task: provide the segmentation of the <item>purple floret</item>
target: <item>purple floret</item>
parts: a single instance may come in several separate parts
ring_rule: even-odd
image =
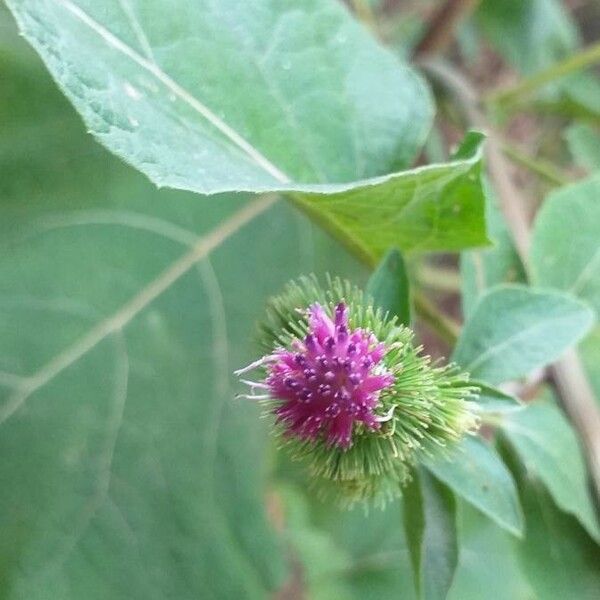
[[[379,392],[394,383],[394,377],[381,362],[387,349],[372,333],[359,328],[350,331],[348,320],[348,310],[346,304],[342,302],[336,306],[333,322],[321,305],[314,303],[308,310],[309,330],[303,341],[296,340],[292,345],[292,350],[278,349],[267,362],[267,375],[265,386],[272,398],[283,401],[273,410],[278,422],[286,428],[288,434],[307,440],[317,440],[322,433],[330,445],[345,448],[351,447],[354,422],[362,422],[368,429],[375,430],[379,428],[381,419],[374,412],[379,403]]]

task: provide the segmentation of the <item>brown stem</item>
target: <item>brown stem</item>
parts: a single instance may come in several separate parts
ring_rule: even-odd
[[[479,2],[479,0],[446,0],[433,15],[422,38],[415,48],[413,53],[415,57],[423,57],[430,54],[439,53],[445,49],[451,42],[457,25],[473,11]]]
[[[501,206],[512,234],[516,248],[524,266],[527,270],[531,234],[529,218],[525,209],[526,204],[518,188],[510,175],[510,168],[502,152],[500,137],[493,129],[481,110],[478,95],[468,80],[446,64],[439,62],[424,62],[423,67],[428,71],[457,98],[472,126],[483,130],[488,134],[487,153],[488,170],[497,190]],[[550,367],[552,378],[562,405],[573,426],[578,432],[588,466],[590,480],[597,503],[600,504],[600,412],[593,392],[576,351],[572,349]]]
[[[450,318],[445,315],[423,294],[419,292],[415,292],[413,298],[415,309],[417,313],[425,323],[427,323],[442,341],[446,342],[451,347],[455,345],[460,332],[460,325]]]

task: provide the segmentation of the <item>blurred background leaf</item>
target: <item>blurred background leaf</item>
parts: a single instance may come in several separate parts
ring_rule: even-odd
[[[424,464],[437,478],[453,490],[458,496],[474,506],[500,526],[517,536],[522,535],[524,526],[523,516],[512,477],[495,450],[485,441],[472,437],[465,437],[455,448],[449,449],[445,456],[424,459]]]
[[[586,301],[600,314],[600,203],[598,199],[600,195],[600,174],[558,190],[549,196],[537,216],[532,240],[531,257],[534,282],[541,286],[552,287],[568,292]]]
[[[23,42],[3,35],[0,56],[0,119],[3,137],[0,146],[0,220],[2,235],[0,261],[0,409],[2,413],[0,452],[12,458],[0,465],[0,579],[3,598],[135,598],[260,597],[283,582],[286,573],[285,556],[265,517],[266,475],[264,430],[254,407],[235,401],[230,372],[252,358],[255,322],[268,295],[279,290],[288,278],[307,271],[361,274],[361,269],[324,235],[280,202],[219,245],[214,252],[138,313],[119,331],[107,336],[63,366],[24,397],[29,376],[34,376],[94,327],[108,319],[199,239],[247,206],[246,196],[224,196],[212,203],[182,192],[159,191],[105,152],[83,130],[77,118]],[[2,9],[2,32],[13,32]],[[24,398],[13,414],[8,411],[14,398]]]
[[[373,299],[373,304],[386,312],[397,317],[399,322],[410,327],[411,321],[411,307],[409,283],[408,275],[403,257],[398,250],[392,249],[383,258],[367,282],[366,291]]]
[[[577,47],[579,38],[577,29],[561,2],[557,0],[504,0],[500,2],[493,0],[482,0],[476,16],[488,41],[492,43],[511,65],[515,65],[522,73],[534,73],[550,66],[555,62],[565,57]]]
[[[597,546],[574,518],[560,511],[533,470],[516,462],[512,466],[519,486],[521,500],[527,516],[527,535],[524,541],[516,546],[517,554],[521,568],[534,593],[534,597],[545,600],[557,600],[567,597],[590,600],[596,597],[600,581],[600,556]]]
[[[563,510],[574,515],[596,541],[600,541],[600,531],[591,496],[587,483],[587,476],[577,437],[550,395],[530,403],[524,410],[505,415],[502,421],[502,430],[528,471],[545,485],[557,505]]]
[[[600,170],[600,133],[592,126],[585,123],[575,123],[566,129],[565,136],[572,156],[575,162],[589,172]]]
[[[493,288],[482,296],[473,313],[467,321],[454,351],[453,359],[471,373],[472,377],[494,384],[525,376],[534,369],[545,366],[557,358],[568,348],[583,338],[593,324],[593,313],[586,305],[570,295],[548,290],[530,288],[520,285],[507,285]]]
[[[451,491],[424,470],[414,471],[412,481],[405,489],[402,502],[403,506],[405,532],[413,569],[413,576],[418,597],[427,600],[445,600],[453,580],[458,560],[458,548],[456,526],[456,501]]]

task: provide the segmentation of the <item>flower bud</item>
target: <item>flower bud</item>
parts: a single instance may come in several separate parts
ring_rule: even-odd
[[[274,433],[291,456],[307,465],[312,480],[323,497],[332,499],[343,506],[372,501],[379,504],[400,495],[402,486],[408,482],[411,468],[423,455],[441,451],[475,429],[477,424],[469,399],[478,390],[468,383],[468,376],[453,366],[436,366],[413,345],[413,332],[397,322],[396,318],[376,309],[360,290],[337,279],[329,282],[328,289],[321,289],[315,278],[304,278],[288,285],[284,293],[270,301],[262,333],[267,355],[239,372],[260,371],[259,381],[246,381],[253,393],[243,397],[259,400],[273,424]]]

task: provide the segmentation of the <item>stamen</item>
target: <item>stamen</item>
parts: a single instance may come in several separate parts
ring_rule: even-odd
[[[256,382],[244,379],[240,379],[241,382],[247,385],[252,388],[269,389],[271,388],[266,384],[261,382]]]
[[[243,399],[257,401],[269,399],[271,398],[271,394],[258,395],[238,394],[234,397],[237,399]]]
[[[375,420],[380,423],[390,421],[393,417],[397,405],[393,405],[388,411],[385,415],[376,417]]]
[[[267,355],[256,361],[240,369],[234,371],[234,374],[238,376],[247,372],[251,371],[277,359],[277,355]]]

